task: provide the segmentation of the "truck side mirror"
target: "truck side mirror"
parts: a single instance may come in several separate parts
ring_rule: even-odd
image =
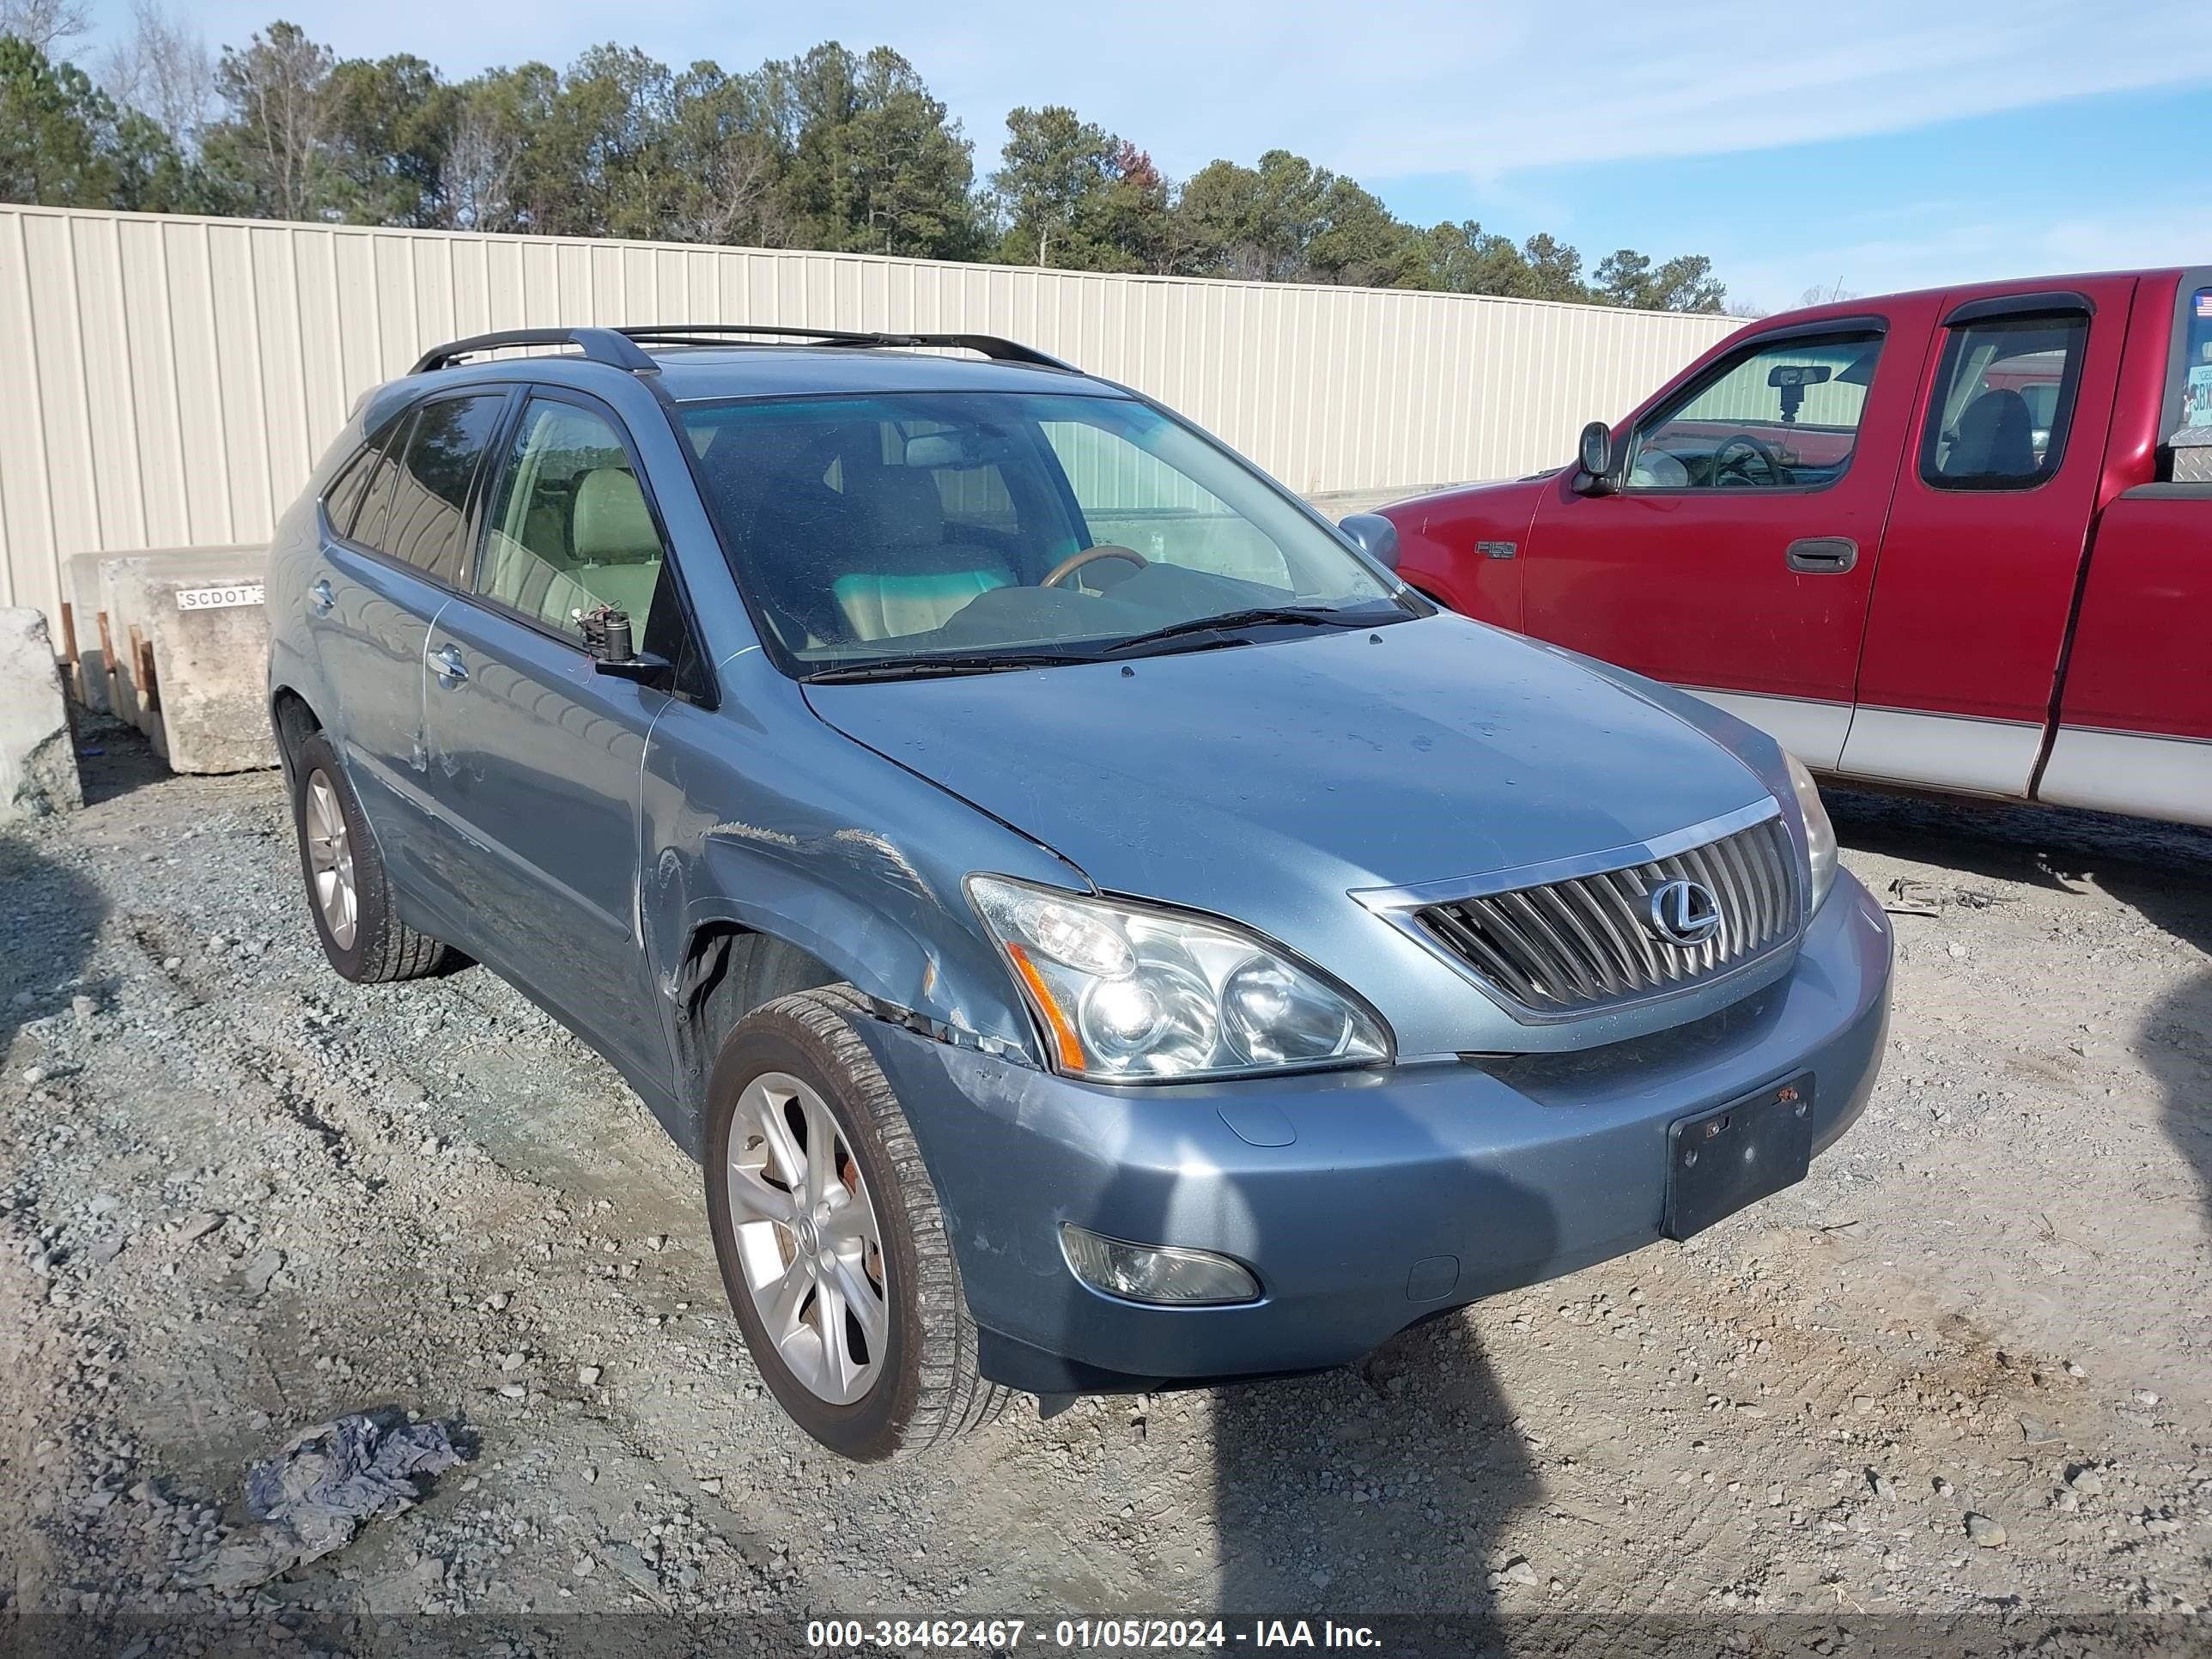
[[[1389,569],[1396,571],[1400,554],[1398,532],[1391,520],[1379,514],[1364,513],[1349,515],[1341,521],[1340,529],[1373,561]]]
[[[1577,493],[1586,495],[1607,495],[1617,492],[1620,482],[1613,475],[1613,456],[1610,426],[1603,421],[1593,421],[1583,429],[1578,441],[1578,474],[1573,483]]]

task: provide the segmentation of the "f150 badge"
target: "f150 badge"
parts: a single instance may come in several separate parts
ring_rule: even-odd
[[[1513,559],[1516,553],[1516,543],[1508,540],[1480,540],[1475,543],[1475,550],[1480,556],[1492,559]]]

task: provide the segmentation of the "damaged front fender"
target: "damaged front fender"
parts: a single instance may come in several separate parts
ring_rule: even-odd
[[[640,921],[676,1053],[684,1054],[684,972],[700,928],[723,923],[784,941],[807,952],[892,1017],[956,1042],[1038,1064],[1035,1030],[1002,962],[964,898],[963,879],[979,869],[1087,890],[1085,875],[1050,850],[831,728],[814,716],[796,688],[754,651],[725,667],[732,695],[719,712],[673,704],[655,725],[644,762]]]

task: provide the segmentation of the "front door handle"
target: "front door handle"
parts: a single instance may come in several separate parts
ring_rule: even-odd
[[[326,615],[335,605],[335,592],[327,579],[319,579],[307,590],[312,608],[317,615]]]
[[[1815,537],[1792,541],[1786,549],[1785,558],[1789,569],[1802,574],[1842,574],[1850,571],[1856,565],[1858,551],[1855,540],[1841,537]]]
[[[464,684],[469,678],[467,668],[456,646],[447,644],[432,658],[432,664],[437,677],[450,688]]]

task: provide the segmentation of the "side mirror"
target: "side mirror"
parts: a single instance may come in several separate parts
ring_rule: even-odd
[[[1341,521],[1340,529],[1371,559],[1386,568],[1395,571],[1399,562],[1399,536],[1394,523],[1379,514],[1364,513],[1349,515]]]
[[[665,692],[674,686],[674,666],[664,658],[633,649],[631,621],[627,613],[612,605],[601,605],[590,612],[577,612],[574,618],[596,673],[638,684]]]
[[[1619,482],[1613,475],[1613,456],[1610,426],[1603,421],[1593,421],[1583,429],[1578,441],[1578,475],[1574,483],[1577,493],[1587,495],[1605,495],[1616,492]]]
[[[623,659],[593,659],[594,672],[601,675],[629,681],[664,692],[671,691],[675,683],[675,665],[664,658],[651,653],[639,653]]]

